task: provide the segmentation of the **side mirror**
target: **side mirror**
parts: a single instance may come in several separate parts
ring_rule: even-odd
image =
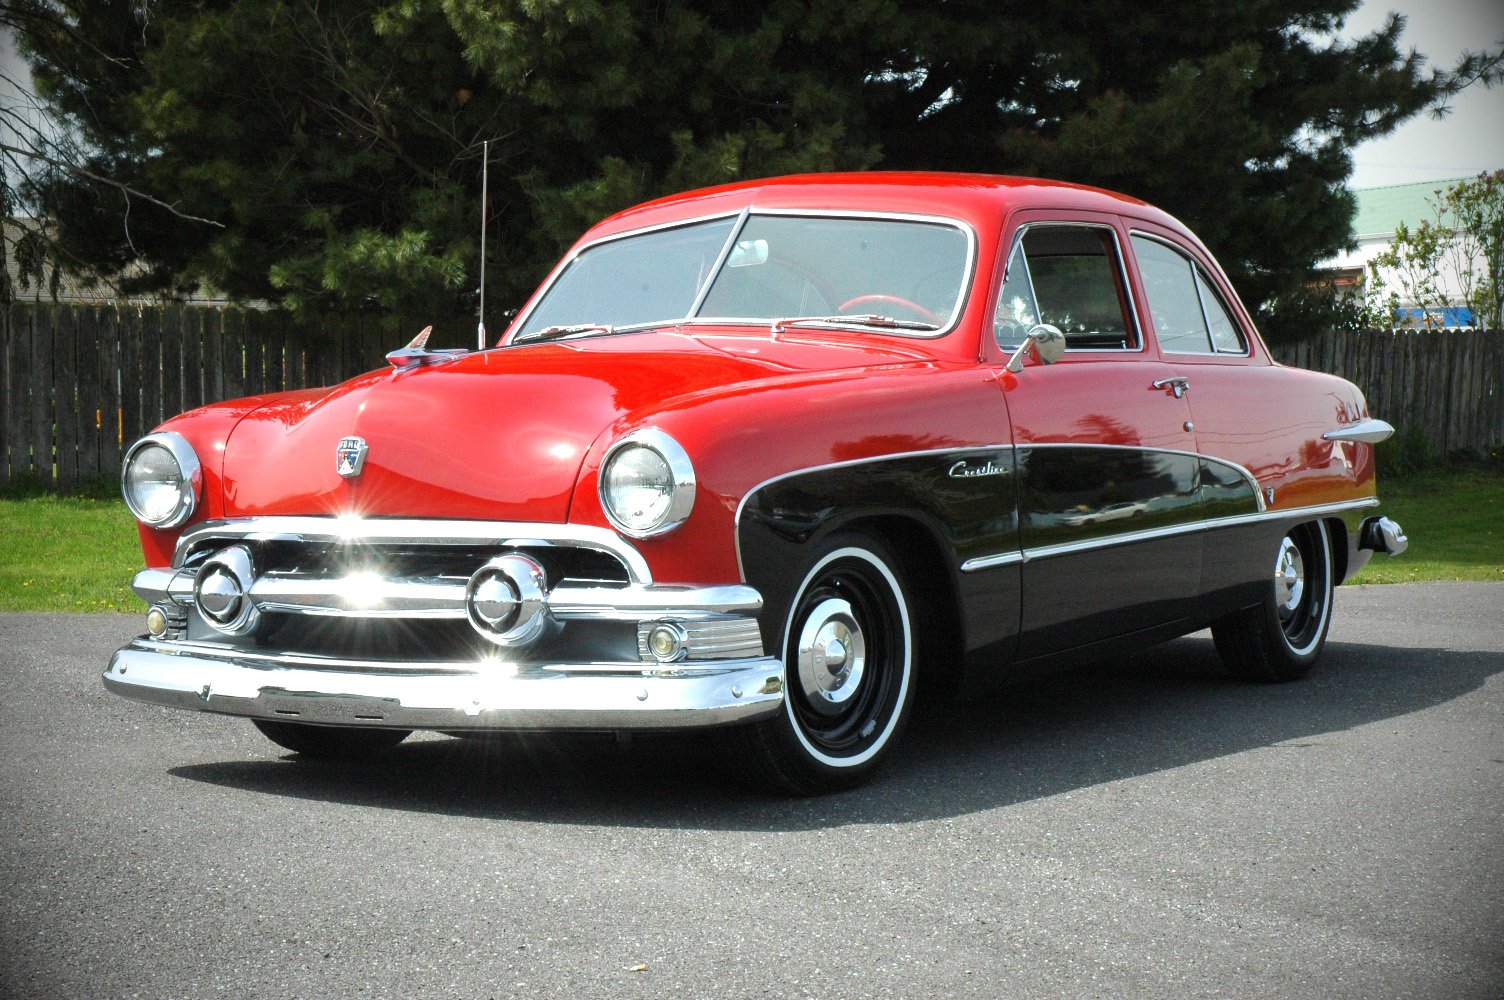
[[[1031,328],[1026,337],[1009,359],[1006,365],[1006,370],[1013,373],[1022,372],[1025,352],[1031,349],[1036,360],[1040,363],[1048,365],[1060,360],[1066,348],[1066,340],[1064,335],[1057,327],[1047,324],[1038,324]]]

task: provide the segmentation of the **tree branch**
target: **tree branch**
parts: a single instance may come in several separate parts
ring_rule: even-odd
[[[134,196],[161,207],[180,218],[213,226],[221,229],[226,228],[224,223],[182,212],[173,205],[149,195],[119,181],[98,174],[76,164],[35,151],[0,142],[0,149],[44,162],[78,174],[93,181],[115,187],[128,197]]]

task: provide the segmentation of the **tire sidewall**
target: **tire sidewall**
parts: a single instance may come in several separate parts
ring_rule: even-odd
[[[1321,653],[1328,634],[1333,610],[1334,586],[1330,530],[1324,522],[1318,521],[1294,527],[1286,534],[1290,537],[1305,528],[1314,535],[1315,553],[1320,559],[1320,587],[1318,592],[1321,602],[1320,617],[1311,639],[1302,647],[1295,647],[1284,630],[1277,608],[1272,583],[1267,608],[1267,620],[1274,646],[1291,665],[1305,667],[1313,663]],[[1307,574],[1307,586],[1315,583]],[[1294,539],[1299,546],[1300,540]]]
[[[899,563],[889,548],[878,540],[844,534],[827,540],[811,558],[796,590],[784,624],[781,647],[785,663],[785,699],[778,721],[781,740],[805,769],[825,783],[853,783],[872,770],[896,740],[907,719],[913,699],[914,628],[910,596],[900,572],[894,568]],[[898,691],[890,714],[882,723],[882,731],[864,750],[849,756],[835,756],[819,748],[802,729],[792,699],[803,696],[797,691],[796,664],[793,647],[797,617],[809,588],[832,565],[847,558],[862,561],[884,581],[897,612],[897,625],[902,651],[899,661]]]

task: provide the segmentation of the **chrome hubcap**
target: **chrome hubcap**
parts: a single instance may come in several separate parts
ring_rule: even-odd
[[[859,689],[865,665],[866,646],[864,637],[849,602],[839,598],[830,598],[817,605],[806,620],[798,640],[798,673],[801,686],[811,708],[824,714],[837,714]]]
[[[1299,607],[1305,590],[1305,572],[1303,559],[1296,543],[1289,537],[1284,537],[1275,566],[1274,579],[1276,605],[1282,618],[1290,618]]]

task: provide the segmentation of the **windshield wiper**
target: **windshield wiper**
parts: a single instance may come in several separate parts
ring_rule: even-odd
[[[903,320],[881,315],[868,314],[855,316],[843,315],[811,316],[779,319],[774,321],[771,328],[773,333],[777,333],[794,326],[813,325],[828,325],[861,326],[882,329],[933,331],[940,328],[935,324],[919,321]]]
[[[512,343],[521,343],[557,339],[573,335],[589,333],[610,334],[616,332],[616,328],[609,325],[586,323],[582,324],[558,325],[550,326],[516,337]]]

